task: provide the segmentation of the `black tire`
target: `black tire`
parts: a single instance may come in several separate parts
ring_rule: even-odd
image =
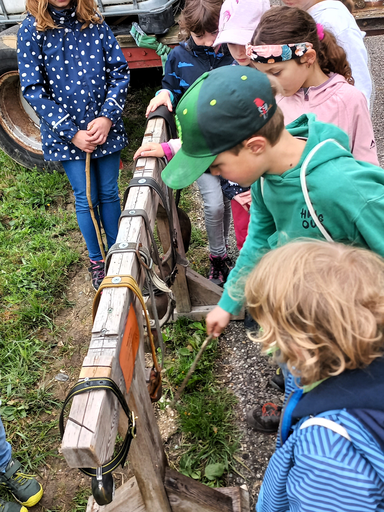
[[[16,162],[29,169],[37,168],[46,172],[58,171],[64,172],[60,162],[48,162],[44,160],[41,144],[41,140],[38,120],[31,107],[26,103],[21,94],[17,58],[17,33],[20,26],[16,25],[0,33],[0,148]]]

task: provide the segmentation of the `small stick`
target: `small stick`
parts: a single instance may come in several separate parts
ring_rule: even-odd
[[[187,374],[176,394],[173,400],[170,404],[170,407],[174,407],[177,402],[179,399],[191,376],[195,370],[198,363],[208,344],[213,338],[213,336],[209,335],[205,340],[202,345],[198,353]]]
[[[94,226],[103,260],[105,260],[105,253],[102,239],[99,225],[96,219],[94,212],[91,196],[91,182],[90,173],[91,157],[91,153],[86,153],[86,166],[85,170],[86,176],[86,192],[87,200],[89,205],[90,213]]]

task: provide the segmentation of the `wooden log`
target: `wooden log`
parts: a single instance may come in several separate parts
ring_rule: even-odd
[[[120,407],[115,397],[105,391],[97,391],[74,397],[62,445],[62,452],[70,467],[97,467],[111,459],[117,432]],[[137,355],[133,378],[128,400],[129,407],[137,416],[137,438],[132,442],[129,459],[132,464],[147,510],[170,512],[169,502],[164,489],[163,480],[166,460],[160,436],[146,387],[144,372],[145,365],[143,343],[141,343]],[[93,372],[102,377],[104,367],[106,376],[110,376],[125,393],[125,384],[119,361],[120,348],[130,304],[134,305],[143,341],[141,306],[137,305],[131,291],[125,288],[111,288],[103,291],[92,331],[92,338],[86,360],[88,364],[82,371],[86,374]],[[145,209],[153,228],[159,200],[157,194],[147,187],[134,187],[129,192],[126,209]],[[132,275],[142,288],[144,276],[135,254],[113,254],[107,275]],[[142,217],[122,218],[117,243],[139,241],[149,247],[149,242]],[[165,140],[164,120],[155,118],[149,122],[143,142],[160,142]],[[138,166],[134,177],[153,177],[159,181],[160,173],[158,162],[154,158],[145,160],[145,165]],[[104,355],[111,357],[110,366],[99,367],[98,363]]]
[[[216,489],[206,486],[167,467],[166,471],[164,485],[166,489],[171,507],[173,512],[233,512],[232,503],[232,498],[220,492]]]
[[[243,487],[233,487],[217,488],[218,491],[226,495],[231,497],[232,501],[233,512],[249,512],[250,508],[249,498],[249,494],[246,488],[242,486]]]
[[[87,506],[86,512],[146,512],[147,510],[145,506],[135,477],[132,477],[130,480],[117,489],[113,501],[109,505],[101,506],[97,504],[92,496],[89,498]]]
[[[189,313],[191,310],[191,304],[186,275],[186,268],[181,265],[177,265],[178,271],[172,290],[175,296],[177,307],[180,313]],[[171,243],[168,222],[166,217],[159,206],[160,213],[157,218],[157,229],[158,235],[165,253],[169,250]],[[172,202],[173,208],[172,213],[173,217],[174,229],[176,230],[177,236],[178,252],[183,259],[186,259],[179,221],[174,200]]]

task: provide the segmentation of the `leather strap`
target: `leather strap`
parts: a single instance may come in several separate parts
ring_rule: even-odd
[[[87,378],[82,381],[77,383],[69,392],[63,404],[59,420],[59,426],[61,439],[63,439],[64,433],[64,414],[67,404],[76,396],[80,394],[92,391],[103,390],[110,391],[116,396],[128,419],[128,429],[122,446],[117,455],[107,463],[101,466],[101,470],[102,475],[112,472],[120,465],[124,466],[132,440],[136,435],[135,415],[130,410],[123,394],[115,382],[109,378]],[[96,477],[97,472],[97,468],[77,468],[85,474],[92,477]]]
[[[149,220],[147,213],[144,209],[132,209],[130,210],[123,210],[120,216],[119,221],[119,226],[122,218],[130,218],[140,216],[143,218],[145,224],[146,230],[149,236],[152,245],[152,249],[155,261],[159,268],[162,280],[165,281],[163,270],[157,246],[152,229],[151,228]],[[106,272],[107,274],[107,265],[106,268]]]
[[[116,276],[106,276],[102,282],[94,298],[92,312],[94,321],[99,303],[102,290],[108,288],[113,288],[124,287],[130,289],[139,300],[143,309],[144,314],[147,326],[148,336],[149,338],[154,366],[157,372],[161,372],[156,355],[156,350],[151,329],[150,320],[146,308],[143,296],[142,297],[141,291],[135,279],[129,275],[118,275]],[[160,384],[161,386],[161,379]]]
[[[167,216],[170,236],[170,247],[172,258],[171,273],[167,280],[168,284],[172,285],[177,272],[178,254],[176,250],[177,246],[177,240],[175,233],[173,222],[172,211],[170,207],[170,198],[165,195],[158,182],[153,177],[134,177],[129,183],[124,195],[123,204],[126,204],[130,188],[135,187],[147,186],[153,189],[158,195],[165,210]]]
[[[161,105],[154,111],[149,114],[147,120],[148,121],[153,118],[157,118],[159,117],[164,119],[166,123],[169,132],[170,138],[174,139],[177,138],[177,132],[175,120],[173,114],[168,109],[165,105]]]

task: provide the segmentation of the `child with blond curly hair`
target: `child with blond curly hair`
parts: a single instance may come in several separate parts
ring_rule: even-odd
[[[261,339],[265,351],[275,351],[277,361],[287,369],[287,385],[291,379],[292,392],[286,400],[280,423],[278,448],[272,457],[266,471],[256,507],[257,512],[298,511],[370,512],[384,509],[384,406],[379,397],[384,394],[384,260],[369,250],[323,241],[306,240],[293,242],[271,251],[262,258],[247,280],[245,291],[249,311],[263,329]]]

